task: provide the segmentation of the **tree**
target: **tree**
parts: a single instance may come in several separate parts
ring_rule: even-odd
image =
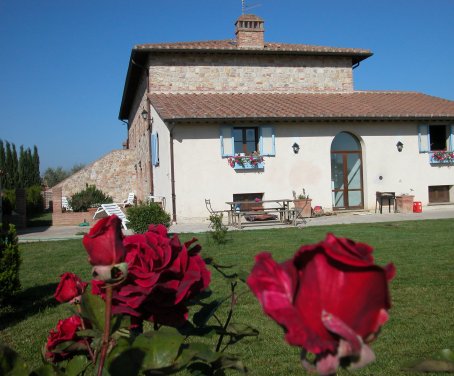
[[[43,177],[43,181],[50,187],[52,187],[59,183],[65,179],[70,176],[70,173],[61,167],[52,168],[48,167],[44,173]]]
[[[0,177],[0,187],[5,187],[6,181],[5,172],[6,174],[6,158],[4,145],[3,140],[0,140],[0,172],[1,170]]]
[[[32,172],[32,185],[40,185],[41,183],[40,170],[40,162],[38,153],[38,149],[36,145],[34,145],[34,148],[32,158],[32,167],[33,165]]]

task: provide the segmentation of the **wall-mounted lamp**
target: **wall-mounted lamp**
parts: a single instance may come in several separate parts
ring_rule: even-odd
[[[147,120],[148,118],[148,113],[144,108],[142,112],[141,111],[141,116],[143,120]]]
[[[403,148],[403,143],[400,141],[398,141],[396,145],[398,152],[402,152]]]
[[[292,146],[293,152],[296,154],[298,154],[300,149],[300,146],[295,142]]]

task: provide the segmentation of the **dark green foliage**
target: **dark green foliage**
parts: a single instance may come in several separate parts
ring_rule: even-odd
[[[33,155],[29,147],[26,149],[21,145],[19,149],[19,157],[18,157],[15,144],[11,144],[7,141],[0,140],[0,169],[3,173],[1,180],[1,184],[2,188],[6,189],[27,188],[36,185],[40,185],[41,181],[39,169],[39,161],[38,150],[36,146],[34,146]]]
[[[130,228],[136,233],[143,233],[147,231],[150,224],[162,224],[169,228],[170,224],[170,215],[163,210],[161,206],[157,203],[151,203],[147,204],[141,204],[137,206],[127,208],[127,216],[129,221],[128,226]]]
[[[16,194],[14,189],[3,189],[2,194],[3,194],[2,198],[3,208],[3,214],[6,215],[11,215],[13,210],[15,209],[16,195]]]
[[[211,234],[211,235],[214,241],[218,244],[222,244],[226,242],[226,237],[228,229],[227,228],[222,222],[223,216],[222,214],[212,214],[209,218],[211,223],[210,224],[211,229],[212,227]]]
[[[26,189],[26,207],[27,215],[32,215],[40,213],[44,212],[43,211],[43,197],[41,193],[42,192],[41,187],[40,185],[35,185],[27,188]]]
[[[112,203],[113,199],[100,190],[96,188],[96,186],[87,184],[85,189],[73,195],[69,201],[71,206],[75,212],[87,211],[88,208],[99,207],[101,204]]]
[[[18,241],[14,225],[10,225],[8,231],[3,231],[0,224],[0,302],[14,295],[20,290],[19,269],[21,261],[19,252]]]

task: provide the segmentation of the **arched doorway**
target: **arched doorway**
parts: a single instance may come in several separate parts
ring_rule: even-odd
[[[345,132],[340,132],[334,139],[331,146],[331,177],[333,204],[333,210],[360,209],[364,208],[363,199],[363,189],[362,158],[361,145],[358,139],[352,134]]]

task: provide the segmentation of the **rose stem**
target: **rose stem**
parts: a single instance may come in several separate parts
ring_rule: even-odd
[[[91,347],[86,338],[84,338],[84,341],[86,345],[91,359],[94,364],[95,362],[95,357],[92,351]],[[84,331],[86,328],[84,322],[84,318],[82,317],[80,304],[75,304],[78,311],[80,315],[81,319],[81,326]]]
[[[102,341],[102,346],[100,359],[97,376],[101,376],[105,360],[107,353],[109,343],[110,331],[111,320],[112,300],[112,286],[107,284],[106,291],[105,318],[104,331]]]
[[[236,300],[235,292],[236,282],[232,283],[231,284],[231,301],[230,308],[227,319],[223,328],[223,332],[220,336],[216,347],[216,352],[219,352],[224,336],[225,331],[226,331],[232,317],[233,313],[233,308],[235,304]]]

